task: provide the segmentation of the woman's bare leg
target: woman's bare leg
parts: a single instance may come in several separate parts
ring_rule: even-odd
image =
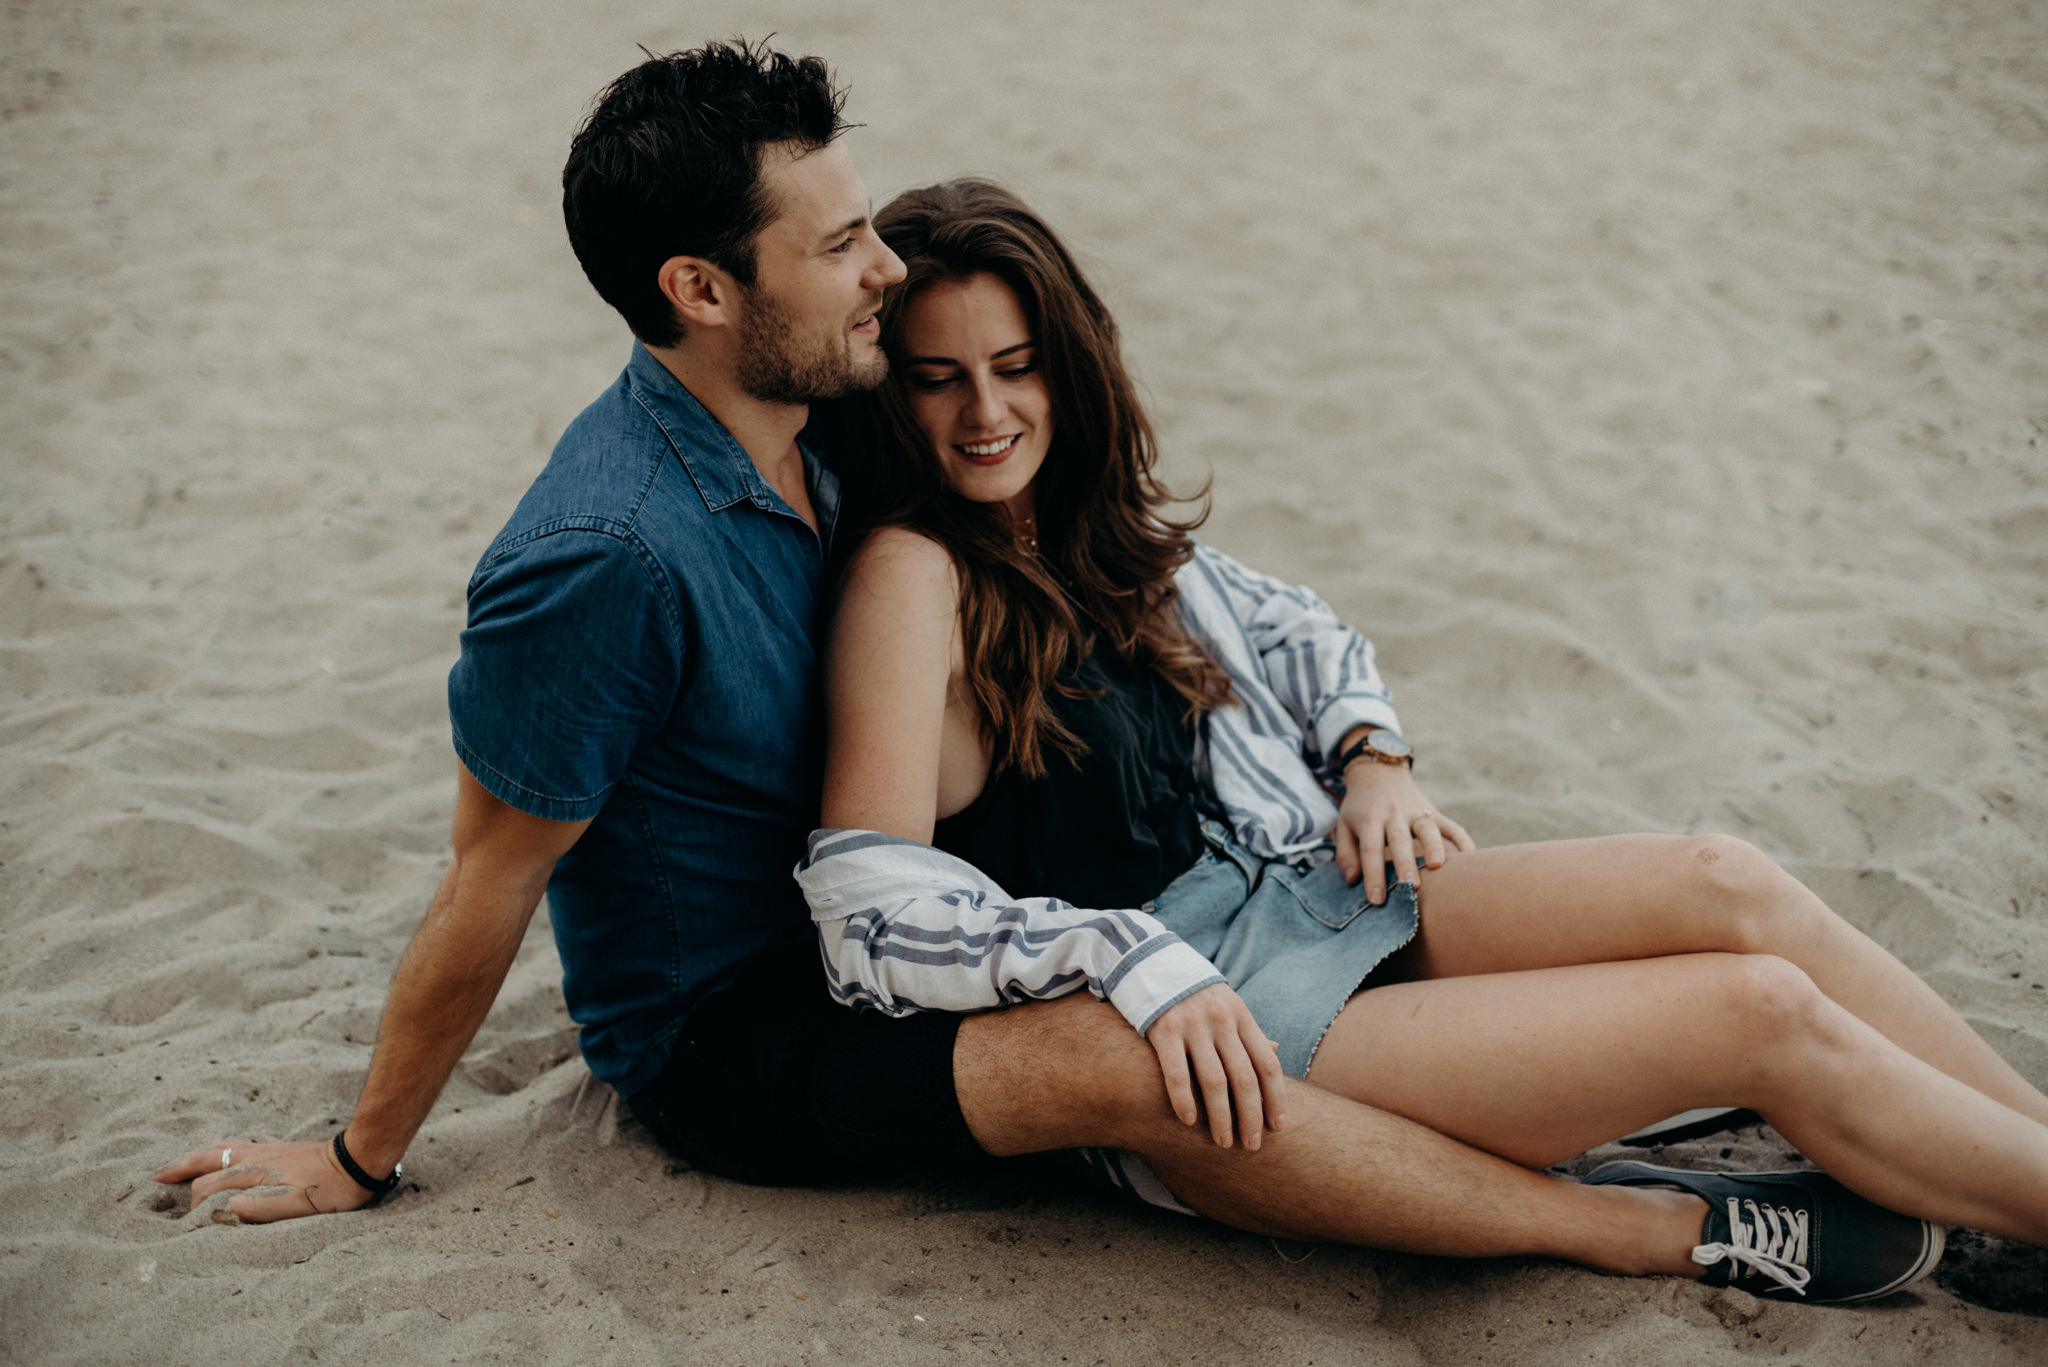
[[[1544,1166],[1674,1111],[1715,1103],[1753,1108],[1824,1169],[1858,1194],[1902,1213],[2048,1244],[2048,1129],[1915,1058],[1830,999],[1797,966],[1771,955],[1710,953],[1393,984],[1354,996],[1326,1037],[1310,1073],[1311,1082],[1520,1163]]]
[[[1926,983],[1754,847],[1732,837],[1633,835],[1512,846],[1453,854],[1442,867],[1421,876],[1422,923],[1417,939],[1392,965],[1394,977],[1432,979],[1703,952],[1777,955],[1800,967],[1825,994],[1912,1055],[2042,1124],[2048,1124],[2048,1099],[2007,1064]]]

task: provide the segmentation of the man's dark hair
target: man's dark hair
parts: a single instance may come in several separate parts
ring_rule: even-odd
[[[671,346],[682,338],[681,322],[656,282],[660,265],[676,255],[702,256],[750,287],[755,281],[754,237],[778,212],[759,175],[765,146],[790,140],[814,149],[826,145],[848,126],[841,117],[845,94],[834,86],[824,61],[812,56],[796,58],[738,39],[652,58],[620,76],[604,91],[575,137],[563,174],[563,209],[571,245],[591,283],[645,344]]]

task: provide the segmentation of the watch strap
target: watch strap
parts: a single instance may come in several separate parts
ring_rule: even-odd
[[[1336,766],[1337,773],[1342,774],[1352,761],[1363,755],[1369,755],[1378,763],[1406,763],[1412,770],[1413,764],[1412,749],[1407,755],[1397,756],[1387,755],[1372,745],[1372,738],[1381,728],[1377,728],[1344,749],[1339,755]]]

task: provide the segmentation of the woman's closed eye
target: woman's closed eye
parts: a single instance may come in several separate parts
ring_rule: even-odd
[[[906,382],[913,388],[921,392],[934,393],[943,391],[959,383],[963,378],[963,372],[912,372],[906,376]],[[1012,382],[1019,382],[1033,375],[1039,368],[1036,361],[1007,366],[994,372],[996,379]]]

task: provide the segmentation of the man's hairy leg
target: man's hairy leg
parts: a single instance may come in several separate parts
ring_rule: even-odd
[[[962,1024],[954,1054],[955,1083],[968,1127],[984,1149],[998,1156],[1084,1146],[1120,1147],[1141,1155],[1182,1201],[1214,1219],[1248,1231],[1444,1256],[1547,1255],[1615,1272],[1699,1275],[1688,1254],[1699,1238],[1704,1205],[1684,1193],[1580,1185],[1547,1177],[1403,1119],[1291,1080],[1288,1121],[1258,1152],[1217,1146],[1205,1127],[1184,1125],[1171,1111],[1155,1054],[1113,1009],[1080,995],[973,1016]]]

